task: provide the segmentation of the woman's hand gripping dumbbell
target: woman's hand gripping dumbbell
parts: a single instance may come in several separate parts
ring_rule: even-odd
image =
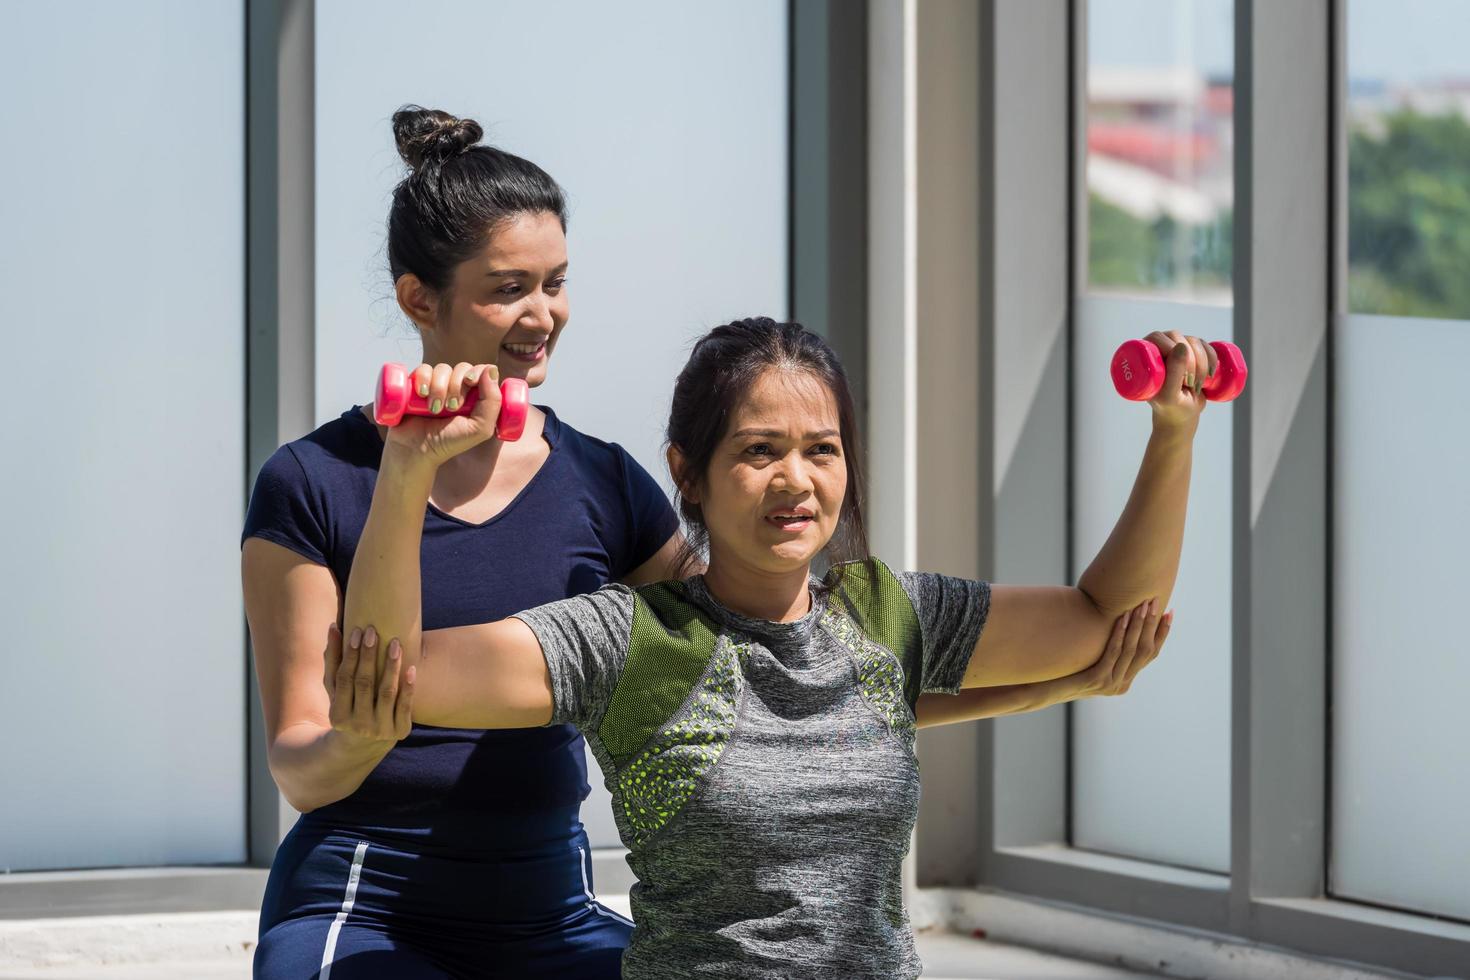
[[[1110,369],[1113,382],[1118,393],[1129,400],[1146,401],[1154,399],[1161,389],[1167,373],[1166,356],[1182,338],[1172,332],[1151,334],[1147,339],[1127,341],[1118,348],[1111,361]],[[1185,377],[1184,386],[1192,389],[1209,401],[1228,402],[1239,396],[1245,387],[1248,371],[1243,354],[1237,346],[1228,342],[1214,341],[1205,349],[1194,350],[1195,371]],[[1208,365],[1201,363],[1201,355],[1208,359]]]
[[[498,384],[498,369],[493,365],[421,365],[411,373],[402,364],[386,363],[379,373],[373,414],[377,422],[395,431],[389,437],[400,442],[409,435],[399,427],[407,415],[442,421],[441,425],[419,432],[431,454],[447,459],[463,448],[450,449],[448,443],[469,440],[480,443],[493,435],[506,442],[521,438],[529,412],[529,391],[524,379],[510,378]]]

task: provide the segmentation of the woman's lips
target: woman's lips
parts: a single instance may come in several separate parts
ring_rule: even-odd
[[[524,363],[536,363],[544,359],[546,344],[543,342],[534,346],[527,344],[503,345],[503,348],[512,359]]]
[[[769,524],[784,532],[793,534],[798,533],[806,529],[814,523],[814,517],[810,515],[767,515],[764,520]]]

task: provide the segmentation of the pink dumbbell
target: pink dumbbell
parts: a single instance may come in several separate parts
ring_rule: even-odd
[[[1129,340],[1118,348],[1111,361],[1111,376],[1118,393],[1129,400],[1146,401],[1155,397],[1163,384],[1166,372],[1163,355],[1155,343],[1143,340]],[[1245,387],[1248,371],[1242,352],[1232,342],[1216,341],[1210,344],[1219,356],[1214,376],[1203,379],[1200,389],[1208,400],[1219,402],[1231,401],[1239,396]]]
[[[430,416],[444,418],[469,414],[477,402],[479,394],[477,389],[471,389],[460,406],[454,411],[431,412],[427,400],[411,388],[411,373],[403,364],[384,363],[379,377],[374,406],[374,417],[380,425],[396,426],[405,415]],[[521,378],[509,378],[500,383],[502,402],[496,424],[497,436],[503,441],[515,441],[522,435],[529,409],[529,395],[527,383]]]

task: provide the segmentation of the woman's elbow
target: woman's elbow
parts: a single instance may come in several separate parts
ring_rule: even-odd
[[[1081,602],[1087,606],[1083,611],[1105,622],[1109,629],[1116,619],[1140,603],[1141,598],[1108,590],[1099,583],[1089,581],[1085,575],[1075,588]]]
[[[276,752],[274,745],[267,753],[268,770],[281,795],[292,808],[301,813],[308,813],[336,801],[339,797],[332,797],[312,774],[303,772],[298,760],[287,758],[284,753]]]
[[[327,800],[319,800],[314,797],[288,793],[283,790],[282,797],[292,809],[302,814],[307,814],[331,802]]]
[[[308,787],[300,784],[282,767],[272,764],[269,767],[274,782],[283,799],[295,810],[301,813],[308,813],[326,804],[316,798],[316,794],[309,792]]]

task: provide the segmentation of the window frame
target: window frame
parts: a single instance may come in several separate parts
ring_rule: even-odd
[[[1217,875],[1084,851],[1070,846],[1069,707],[921,734],[921,758],[978,759],[974,769],[928,770],[917,846],[919,885],[976,887],[1212,933],[1225,938],[1419,973],[1452,973],[1470,958],[1470,925],[1336,899],[1327,894],[1330,751],[1332,343],[1346,280],[1345,0],[1235,0],[1234,326],[1239,343],[1252,354],[1252,385],[1235,404],[1231,719],[1231,874]],[[1036,323],[1004,322],[996,311],[1014,308],[1012,292],[1044,288],[1061,273],[1070,284],[1066,334],[1070,348],[1078,301],[1087,288],[1086,93],[1086,0],[1068,0],[1064,32],[1002,0],[985,0],[976,47],[980,64],[982,251],[979,279],[987,286],[979,326],[987,357],[1037,329]],[[1018,505],[1024,495],[1005,487],[980,497],[981,529],[976,546],[984,576],[1006,581],[1068,580],[1071,501],[1041,516]],[[1007,275],[1008,253],[1036,230],[993,204],[1037,194],[1037,188],[1069,188],[1068,241],[1052,267]],[[1071,454],[1070,406],[1061,424],[1037,411],[1036,391],[985,393],[975,447],[978,468],[991,472],[996,422],[1004,412],[1029,413],[1015,457]],[[1071,149],[1064,167],[1033,151],[1028,168],[1005,165],[1027,132],[1014,123],[1020,115],[1066,132]],[[1066,106],[1032,99],[1020,79],[1035,64],[1068,66]],[[1065,558],[1058,573],[1036,578],[1054,565],[1059,526]],[[1013,546],[1019,536],[1048,558],[1039,560]],[[1045,494],[1039,470],[1021,490]],[[995,376],[992,365],[981,360],[982,386]],[[958,851],[953,843],[968,833],[973,845]],[[964,785],[969,771],[978,773],[978,786]],[[1323,515],[1321,520],[1288,519],[1303,513]]]

